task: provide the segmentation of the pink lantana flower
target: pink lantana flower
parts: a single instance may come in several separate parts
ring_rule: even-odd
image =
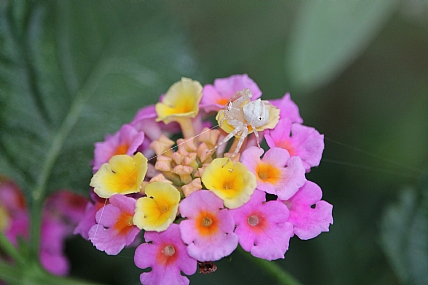
[[[215,261],[220,259],[225,256],[229,255],[236,249],[238,242],[237,234],[233,233],[234,227],[233,220],[228,210],[223,208],[223,200],[210,191],[201,190],[193,193],[186,198],[180,203],[179,210],[182,216],[188,219],[180,222],[180,228],[182,240],[188,245],[188,252],[190,256],[200,261]]]
[[[138,149],[143,143],[145,136],[143,132],[138,132],[132,125],[126,124],[121,127],[121,129],[113,135],[107,135],[105,141],[95,143],[94,160],[93,170],[94,172],[98,170],[102,164],[107,163],[113,155],[117,155],[126,154],[132,156]]]
[[[70,236],[71,232],[60,220],[53,218],[55,217],[45,216],[42,223],[41,232],[40,261],[44,269],[51,273],[55,275],[64,276],[68,274],[70,266],[67,258],[64,252],[65,247],[64,242],[67,237]]]
[[[255,174],[257,179],[257,189],[262,190],[268,193],[277,195],[281,199],[285,200],[290,198],[297,192],[299,188],[303,186],[306,181],[305,172],[301,159],[298,157],[290,157],[288,151],[280,148],[274,148],[270,149],[264,154],[263,159],[259,159],[265,150],[257,147],[251,147],[243,152],[241,160],[243,164],[247,166],[248,170]]]
[[[150,105],[139,110],[133,119],[130,124],[139,131],[144,132],[146,137],[151,141],[158,139],[162,134],[174,134],[180,132],[180,128],[179,124],[173,122],[167,125],[161,122],[156,122],[157,115],[155,105]]]
[[[222,78],[214,80],[214,85],[208,84],[204,86],[203,92],[203,96],[200,103],[200,107],[204,109],[206,112],[213,111],[218,111],[224,107],[235,93],[244,89],[249,88],[253,96],[250,100],[255,100],[259,98],[262,93],[257,85],[246,73],[242,75],[234,75],[227,78]]]
[[[140,230],[132,223],[136,203],[135,199],[118,194],[111,196],[109,204],[99,210],[96,215],[96,220],[98,224],[93,225],[89,231],[89,238],[98,250],[104,251],[110,255],[116,255],[126,246],[130,245],[134,240]]]
[[[60,214],[65,220],[63,224],[74,227],[83,218],[88,200],[84,197],[71,192],[66,190],[62,190],[56,192],[47,199],[44,206],[47,211],[54,215]]]
[[[63,190],[56,192],[47,199],[44,205],[41,233],[40,256],[40,261],[44,268],[52,274],[64,276],[68,274],[70,269],[69,262],[64,252],[65,248],[65,240],[72,236],[73,230],[79,220],[81,220],[84,215],[86,200],[83,196],[78,195],[71,192]]]
[[[275,129],[265,131],[265,139],[270,148],[279,147],[287,150],[291,156],[298,156],[301,158],[306,171],[309,171],[311,167],[317,166],[319,165],[324,147],[324,136],[319,133],[318,131],[313,128],[298,124],[292,124],[292,120],[286,119],[281,119]]]
[[[89,240],[89,231],[91,227],[97,223],[95,218],[98,211],[100,209],[108,203],[110,203],[108,199],[101,198],[93,192],[92,188],[90,194],[92,201],[87,202],[83,217],[80,220],[74,230],[73,234],[80,234],[84,239]]]
[[[287,221],[289,214],[288,208],[282,203],[278,201],[273,201],[265,202],[265,192],[256,190],[252,196],[250,201],[239,208],[235,209],[229,211],[233,218],[236,225],[235,233],[238,235],[239,243],[245,251],[251,252],[253,256],[268,260],[272,260],[280,258],[284,258],[284,255],[288,248],[289,244],[289,239],[294,235],[293,230],[293,225]]]
[[[271,100],[270,101],[272,104],[280,109],[280,118],[287,118],[291,120],[293,122],[299,123],[303,123],[303,120],[300,115],[299,112],[298,106],[292,101],[289,93],[286,93],[281,99]]]
[[[333,224],[332,210],[333,206],[327,202],[322,200],[322,190],[318,185],[308,180],[303,187],[292,197],[289,200],[283,201],[289,209],[290,213],[288,221],[293,224],[294,232],[300,239],[305,240],[313,238],[317,236],[322,232],[328,232],[330,224]]]
[[[9,241],[16,246],[18,242],[18,237],[24,238],[28,238],[29,219],[24,196],[20,190],[13,182],[5,180],[0,180],[0,231],[4,232]]]
[[[188,275],[193,275],[196,271],[197,261],[189,256],[187,252],[186,246],[181,239],[179,226],[173,223],[166,231],[160,232],[145,232],[144,236],[146,243],[141,244],[135,251],[134,261],[137,267],[144,269],[149,267],[153,268],[151,272],[145,272],[140,275],[140,280],[143,285],[185,285],[189,284],[188,278],[180,274],[180,271]]]

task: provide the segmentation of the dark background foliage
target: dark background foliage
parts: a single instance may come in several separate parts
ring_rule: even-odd
[[[294,237],[284,260],[274,261],[305,284],[428,284],[428,202],[426,185],[428,154],[428,5],[425,1],[260,2],[110,1],[3,1],[1,5],[0,56],[0,173],[17,181],[28,197],[43,196],[57,189],[66,188],[87,196],[93,143],[116,131],[124,123],[129,122],[139,108],[156,102],[160,94],[183,76],[194,78],[207,85],[217,78],[246,73],[257,82],[266,99],[278,98],[289,92],[298,105],[305,124],[314,127],[326,136],[326,147],[321,165],[307,176],[321,186],[326,200],[334,205],[334,224],[329,231],[310,241],[301,241]],[[127,250],[114,257],[96,251],[90,243],[76,237],[67,244],[67,252],[72,259],[72,275],[111,284],[137,284],[140,271],[133,263],[133,250]],[[215,274],[190,276],[192,284],[275,284],[275,280],[238,252],[217,264],[219,268]]]

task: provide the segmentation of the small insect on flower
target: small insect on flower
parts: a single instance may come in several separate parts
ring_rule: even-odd
[[[199,268],[198,272],[202,274],[207,274],[214,273],[217,269],[217,267],[212,261],[204,262],[197,261]]]
[[[251,101],[252,94],[249,89],[245,89],[238,92],[233,96],[225,107],[225,108],[219,111],[217,117],[220,127],[222,127],[225,120],[231,128],[232,128],[228,135],[213,148],[213,151],[228,141],[235,136],[239,137],[239,140],[233,153],[229,159],[231,159],[237,155],[245,139],[249,133],[254,132],[257,139],[257,144],[260,148],[258,129],[260,131],[266,128],[271,128],[270,125],[272,117],[270,111],[274,106],[267,101],[263,101],[259,99]],[[273,128],[276,124],[274,122]]]

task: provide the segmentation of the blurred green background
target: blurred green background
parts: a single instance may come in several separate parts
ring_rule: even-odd
[[[312,126],[325,135],[325,150],[321,165],[306,176],[323,188],[323,199],[334,205],[333,211],[334,223],[329,232],[307,242],[294,237],[284,260],[274,261],[304,284],[428,284],[428,192],[427,182],[428,160],[428,3],[424,1],[351,1],[329,2],[297,1],[165,1],[2,1],[1,5],[0,110],[0,172],[16,180],[29,197],[41,176],[47,174],[47,192],[65,187],[88,196],[93,143],[118,130],[121,124],[129,122],[139,108],[156,102],[160,94],[183,76],[199,80],[204,84],[211,83],[217,78],[246,73],[259,85],[265,99],[280,98],[288,91],[299,107],[305,125]],[[108,256],[98,251],[88,242],[77,237],[67,243],[67,252],[72,262],[72,276],[111,284],[138,284],[140,271],[133,263],[133,250],[126,250],[118,256]],[[238,252],[219,262],[216,274],[190,276],[191,284],[276,284],[275,279]],[[47,157],[54,159],[46,165]]]

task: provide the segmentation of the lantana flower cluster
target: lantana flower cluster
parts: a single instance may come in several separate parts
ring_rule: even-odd
[[[59,190],[47,198],[43,207],[39,256],[40,262],[45,270],[55,275],[64,276],[68,274],[70,270],[70,265],[65,253],[65,240],[73,236],[73,232],[76,226],[85,213],[85,207],[88,200],[84,197],[66,190]],[[5,237],[16,247],[20,246],[20,240],[27,240],[29,236],[30,224],[29,214],[24,195],[15,183],[5,178],[0,177],[0,231],[4,233]],[[0,258],[4,257],[0,253]]]
[[[118,254],[124,247],[137,245],[134,258],[136,266],[142,269],[151,268],[150,272],[141,273],[140,280],[142,284],[189,284],[189,279],[181,274],[190,275],[195,273],[199,264],[201,272],[214,271],[214,262],[228,256],[239,246],[256,257],[268,260],[283,258],[289,246],[289,239],[295,235],[304,240],[313,238],[326,231],[333,222],[332,205],[322,200],[322,189],[313,182],[307,180],[305,176],[312,168],[319,165],[324,147],[323,136],[313,128],[304,125],[297,106],[291,99],[289,93],[279,100],[262,101],[255,105],[249,103],[260,99],[262,92],[254,81],[246,75],[235,75],[227,78],[216,79],[213,84],[202,85],[198,82],[185,77],[173,84],[155,105],[142,108],[131,122],[122,126],[117,133],[107,136],[104,141],[95,144],[94,174],[90,184],[92,201],[87,205],[86,214],[74,231],[91,241],[96,248],[110,255]],[[252,124],[254,120],[267,121],[260,126]],[[263,139],[267,145],[267,151],[259,146]],[[247,97],[239,96],[245,93]]]

